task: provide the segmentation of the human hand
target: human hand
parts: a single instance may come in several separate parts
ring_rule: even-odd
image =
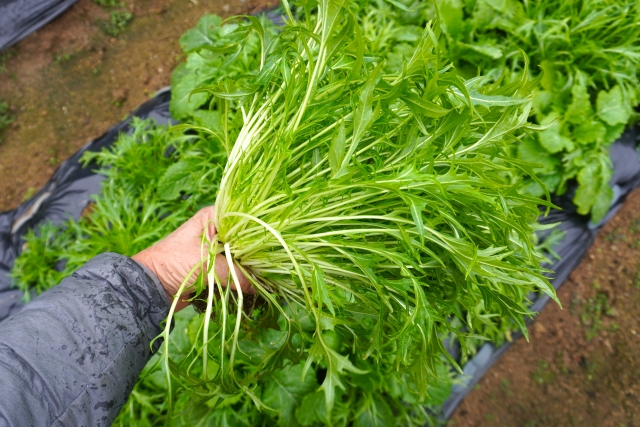
[[[174,298],[184,280],[195,266],[202,263],[201,240],[203,231],[207,231],[207,241],[217,233],[213,224],[214,206],[202,209],[168,236],[155,244],[133,256],[132,259],[148,268],[158,278],[171,300]],[[228,263],[223,254],[218,254],[215,259],[215,271],[222,284],[226,283],[229,275]],[[236,265],[236,272],[240,282],[240,287],[244,293],[255,293],[255,290]],[[180,311],[189,304],[190,295],[182,295],[175,309]],[[197,268],[187,281],[187,286],[192,285],[200,272],[200,268]],[[208,256],[208,247],[205,241],[204,256]]]

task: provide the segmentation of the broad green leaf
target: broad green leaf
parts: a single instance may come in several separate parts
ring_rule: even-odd
[[[625,102],[620,86],[616,86],[608,92],[603,90],[598,93],[597,102],[597,114],[602,120],[611,126],[628,123],[630,112]]]
[[[579,185],[573,200],[578,208],[578,213],[584,215],[588,214],[598,199],[603,183],[601,177],[600,165],[598,163],[590,162],[581,169],[577,176],[577,178]]]
[[[295,411],[296,418],[300,425],[304,427],[317,425],[320,423],[324,424],[327,422],[325,400],[325,396],[322,391],[318,391],[304,396],[300,405]]]
[[[506,7],[509,2],[508,0],[479,0],[485,3],[498,12],[505,12]]]
[[[607,132],[606,126],[598,120],[591,120],[583,119],[574,129],[573,134],[576,142],[580,144],[600,143],[605,142],[606,130]]]
[[[208,95],[204,93],[191,93],[194,89],[198,88],[199,83],[198,78],[195,74],[190,73],[185,75],[178,81],[174,85],[172,81],[172,96],[170,102],[170,111],[173,118],[180,120],[188,117],[191,115],[201,106],[207,101]]]
[[[422,27],[414,25],[405,25],[397,29],[396,39],[400,42],[404,42],[417,43],[421,38],[424,30]],[[415,49],[414,46],[408,45],[411,50],[411,55]]]
[[[568,138],[561,134],[562,124],[557,115],[553,114],[549,114],[541,123],[542,126],[546,126],[548,127],[539,134],[539,140],[542,146],[550,153],[557,153],[565,150],[571,152],[574,148],[574,143]]]
[[[626,123],[624,124],[619,124],[615,126],[606,126],[606,132],[603,138],[605,142],[610,142],[614,141],[620,137],[623,133],[626,127]]]
[[[394,419],[394,415],[390,407],[380,395],[376,393],[372,395],[366,392],[358,403],[358,410],[353,425],[355,427],[386,427],[395,424]]]
[[[597,195],[597,199],[593,205],[591,213],[591,221],[594,223],[598,223],[606,216],[610,209],[614,194],[613,190],[608,183],[609,180],[603,179],[603,184],[600,189]],[[605,181],[608,184],[604,185]]]
[[[218,132],[222,131],[222,126],[220,114],[218,111],[206,110],[196,110],[193,114],[194,119],[195,123],[208,129],[213,131]]]
[[[213,35],[216,29],[220,27],[222,20],[219,16],[207,14],[201,17],[198,22],[195,28],[186,31],[180,38],[179,43],[183,51],[188,52],[207,45],[213,45],[214,43]]]
[[[188,192],[194,188],[194,182],[199,178],[194,175],[194,166],[196,163],[195,159],[189,159],[187,158],[171,165],[167,170],[158,183],[158,195],[161,200],[172,200],[180,196],[182,192]]]
[[[554,156],[548,152],[533,138],[524,138],[517,148],[518,156],[522,160],[536,164],[540,166],[539,173],[549,173],[555,171],[560,162],[557,157]]]
[[[549,91],[541,90],[534,97],[532,102],[535,113],[539,120],[545,116],[547,110],[554,100],[554,95]]]
[[[176,67],[173,71],[171,75],[171,78],[170,83],[172,87],[178,84],[182,78],[189,74],[193,72],[187,67],[186,63],[182,63]]]
[[[439,15],[443,25],[443,31],[448,34],[455,37],[463,31],[463,4],[461,0],[441,0],[437,2],[439,11]]]
[[[297,365],[289,366],[273,373],[266,385],[262,395],[262,400],[264,404],[278,411],[280,411],[277,416],[279,426],[287,427],[295,425],[295,418],[294,416],[296,409],[301,403],[304,397],[318,388],[313,372],[307,375],[302,380],[302,365]]]
[[[541,85],[545,90],[553,93],[555,89],[556,75],[556,70],[555,66],[553,62],[548,60],[543,60],[540,64],[540,68],[543,72],[541,81]]]

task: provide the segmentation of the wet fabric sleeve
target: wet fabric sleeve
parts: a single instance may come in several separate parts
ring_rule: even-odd
[[[80,426],[95,427],[110,426],[131,392],[140,372],[152,355],[151,342],[161,331],[160,324],[167,316],[169,309],[169,299],[155,276],[130,258],[107,252],[92,259],[58,285],[36,298],[17,314],[0,323],[0,427],[9,426]],[[161,344],[157,339],[153,352]]]

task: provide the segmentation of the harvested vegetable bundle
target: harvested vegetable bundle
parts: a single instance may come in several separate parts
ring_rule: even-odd
[[[353,3],[324,0],[318,4],[307,2],[305,19],[297,23],[289,11],[286,27],[268,44],[263,44],[259,72],[199,89],[214,95],[218,111],[240,108],[245,123],[236,138],[223,123],[219,129],[193,128],[217,136],[230,152],[216,201],[216,238],[207,244],[211,260],[222,255],[239,266],[268,305],[247,314],[243,293],[219,281],[211,268],[197,281],[195,293],[206,300],[205,315],[196,319],[196,342],[187,354],[172,360],[168,321],[163,358],[169,382],[206,399],[211,406],[242,393],[250,395],[259,407],[267,408],[252,388],[257,381],[290,364],[304,362],[300,381],[314,366],[326,372],[322,384],[328,415],[345,378],[366,373],[356,361],[369,358],[409,375],[413,394],[423,399],[446,353],[442,341],[443,332],[452,332],[462,341],[474,332],[453,328],[447,320],[455,314],[473,325],[477,303],[483,299],[486,311],[511,319],[526,332],[522,318],[525,295],[536,286],[555,298],[553,289],[541,274],[538,255],[531,244],[531,222],[537,218],[539,199],[521,195],[505,175],[516,170],[529,174],[531,166],[510,156],[510,146],[527,129],[531,85],[526,79],[493,87],[482,78],[464,82],[452,66],[443,66],[438,54],[438,28],[428,25],[415,51],[396,74],[383,73],[384,58],[368,55]],[[249,23],[259,35],[265,32],[255,18]]]

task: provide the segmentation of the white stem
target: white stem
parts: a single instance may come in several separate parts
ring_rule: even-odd
[[[243,293],[241,288],[239,279],[236,272],[231,253],[229,243],[225,243],[224,248],[229,270],[236,288],[238,300],[237,301],[237,316],[234,331],[234,338],[230,358],[230,367],[233,369],[235,353],[237,346],[238,339],[243,307]]]

